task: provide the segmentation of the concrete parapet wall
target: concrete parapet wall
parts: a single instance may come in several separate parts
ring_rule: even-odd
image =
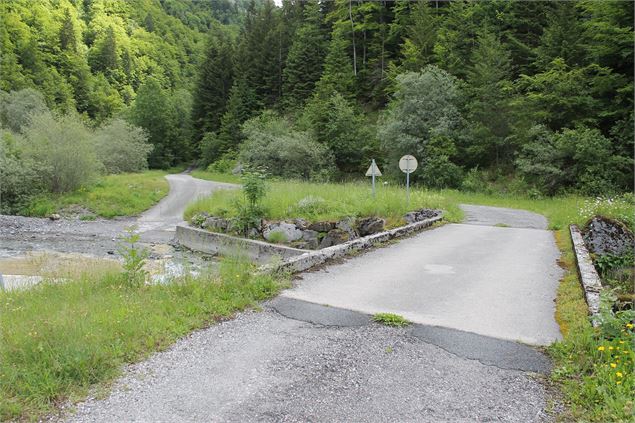
[[[584,292],[590,315],[594,317],[598,314],[600,303],[600,293],[602,289],[601,280],[594,266],[589,252],[587,249],[579,229],[576,225],[570,225],[570,231],[579,275]],[[593,325],[596,325],[596,319],[592,319]]]
[[[330,260],[340,258],[359,250],[370,248],[374,245],[397,238],[409,235],[428,227],[434,223],[441,220],[443,216],[440,215],[435,217],[417,222],[390,230],[349,241],[341,244],[315,251],[310,251],[304,254],[287,259],[280,263],[272,265],[266,265],[259,268],[263,272],[268,272],[279,271],[293,273],[301,272],[310,268],[324,263]]]
[[[267,243],[262,241],[236,237],[224,234],[211,232],[205,230],[178,225],[176,229],[176,238],[179,243],[187,248],[192,250],[210,254],[222,254],[226,255],[238,252],[245,255],[253,260],[262,263],[267,263],[276,258],[288,259],[308,252],[310,250],[305,250]]]

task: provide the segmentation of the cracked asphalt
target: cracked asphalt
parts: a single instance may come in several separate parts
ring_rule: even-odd
[[[545,382],[551,363],[541,349],[515,341],[518,333],[506,333],[496,320],[490,322],[495,336],[466,324],[441,319],[439,325],[429,324],[424,320],[404,328],[392,328],[373,323],[364,308],[339,307],[333,302],[283,295],[263,304],[263,310],[240,313],[233,319],[193,333],[166,351],[152,355],[148,360],[128,367],[104,399],[90,398],[59,419],[70,422],[392,422],[534,422],[553,421],[560,405]],[[330,267],[331,275],[325,269],[304,276],[294,289],[302,288],[311,277],[336,280],[338,266],[368,262],[366,258],[379,251],[379,258],[402,245],[427,245],[416,241],[450,226],[467,237],[476,236],[470,247],[488,249],[482,239],[501,243],[499,257],[523,239],[536,235],[549,249],[553,240],[547,240],[544,217],[505,209],[492,210],[491,221],[478,220],[486,209],[466,206],[466,225],[448,225]],[[551,283],[558,273],[549,273],[546,296],[535,299],[542,326],[548,334],[537,343],[547,343],[558,334],[552,325]],[[458,266],[450,273],[438,263],[430,272],[434,280],[470,270]],[[488,300],[480,312],[496,306],[505,296]],[[550,250],[545,255],[535,254],[545,264],[555,253]],[[525,325],[530,339],[535,339],[535,326]],[[386,304],[393,304],[394,296],[386,292]],[[350,277],[338,283],[358,283],[357,279]],[[494,228],[499,223],[518,228]],[[499,304],[504,311],[510,304]]]

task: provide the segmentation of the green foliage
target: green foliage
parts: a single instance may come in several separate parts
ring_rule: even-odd
[[[411,154],[420,159],[431,157],[428,150],[431,139],[438,137],[445,137],[451,139],[456,135],[461,123],[461,115],[459,110],[460,96],[455,78],[437,67],[431,65],[423,69],[421,73],[410,72],[399,75],[396,80],[397,88],[383,121],[378,129],[378,135],[388,156],[391,163],[397,163],[400,157],[405,154]],[[421,172],[416,172],[410,177],[415,181],[423,179]],[[439,154],[440,161],[446,160],[449,155]],[[393,166],[389,168],[394,174],[400,170]],[[429,150],[439,150],[439,146],[432,145]],[[450,152],[453,147],[446,142],[446,148],[450,146]],[[440,163],[439,167],[448,167],[444,164]]]
[[[147,169],[148,165],[147,158],[153,147],[147,141],[148,137],[143,129],[130,124],[123,120],[119,119],[114,119],[96,130],[95,135],[95,143],[98,156],[104,167],[106,172],[112,174],[130,172],[139,172]]]
[[[635,388],[635,361],[633,321],[635,314],[632,310],[615,312],[611,310],[612,299],[610,294],[603,294],[598,322],[601,326],[594,330],[588,325],[580,331],[569,334],[565,340],[550,346],[550,352],[556,363],[551,378],[561,385],[571,405],[571,419],[589,421],[627,421],[632,417],[633,407],[632,393]]]
[[[130,119],[136,125],[144,129],[148,135],[148,141],[154,146],[148,158],[148,163],[151,168],[159,168],[166,169],[189,157],[190,131],[189,113],[191,106],[191,98],[189,93],[183,91],[169,92],[163,89],[156,79],[148,79],[140,88],[130,111]]]
[[[372,319],[373,321],[387,326],[402,327],[407,326],[411,324],[411,322],[399,315],[391,313],[378,313],[373,315]]]
[[[220,128],[221,120],[232,85],[233,75],[233,65],[232,61],[233,51],[233,43],[229,36],[221,29],[213,31],[209,39],[206,54],[204,60],[200,66],[198,83],[196,87],[192,111],[193,124],[198,138],[209,132],[217,132]]]
[[[287,121],[272,112],[268,111],[246,122],[243,127],[243,131],[247,138],[241,147],[239,157],[242,162],[252,167],[265,168],[270,175],[292,178],[300,178],[307,179],[318,176],[322,172],[331,172],[333,167],[333,158],[327,147],[311,139],[307,133],[293,130]]]
[[[304,18],[303,23],[297,31],[288,54],[283,74],[283,95],[286,104],[290,107],[301,105],[310,97],[314,89],[315,83],[319,80],[322,73],[322,66],[325,54],[326,46],[325,38],[321,27],[320,6],[317,0],[307,2],[304,6]]]
[[[120,274],[87,269],[83,277],[63,283],[43,283],[32,289],[0,292],[0,331],[2,338],[0,351],[0,420],[37,420],[56,410],[56,404],[84,397],[91,388],[103,388],[119,376],[124,365],[144,360],[153,352],[164,350],[180,338],[195,330],[232,315],[276,294],[282,285],[270,276],[253,276],[252,266],[244,261],[228,258],[222,261],[219,274],[205,274],[196,278],[184,277],[167,284],[148,285],[141,288],[129,288]]]
[[[24,158],[40,164],[40,171],[49,191],[56,193],[68,192],[93,182],[103,169],[95,151],[93,141],[93,135],[90,129],[85,126],[77,116],[69,115],[54,117],[50,112],[31,117],[31,123],[24,131],[24,143],[20,146]]]
[[[0,123],[3,127],[7,128],[16,133],[18,133],[29,124],[33,115],[40,115],[48,111],[44,98],[41,93],[33,89],[28,88],[17,91],[13,91],[8,93],[0,91]]]
[[[542,127],[532,129],[530,141],[526,144],[516,162],[519,170],[526,177],[529,182],[534,183],[550,195],[566,189],[573,188],[586,195],[594,195],[609,194],[619,189],[618,181],[622,172],[628,172],[628,159],[613,154],[611,141],[602,135],[599,130],[581,127],[574,129],[566,129],[554,134]]]
[[[140,236],[136,231],[135,226],[126,228],[125,234],[121,235],[119,239],[118,251],[123,260],[123,279],[128,287],[138,287],[144,284],[148,275],[147,271],[143,268],[149,255],[149,251],[145,248],[138,245],[140,241]]]
[[[338,92],[327,98],[323,98],[317,95],[310,100],[305,109],[302,118],[303,124],[309,128],[314,139],[328,147],[335,157],[335,164],[340,172],[347,174],[358,174],[363,171],[372,157],[379,156],[378,152],[379,148],[375,140],[374,129],[352,103],[347,100]]]
[[[426,153],[420,164],[421,168],[418,178],[426,187],[435,188],[454,188],[459,187],[463,179],[463,169],[451,161],[456,157],[457,151],[453,142],[448,136],[436,135],[429,140],[426,146]]]

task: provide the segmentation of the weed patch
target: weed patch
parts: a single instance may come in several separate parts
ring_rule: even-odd
[[[411,324],[411,322],[399,315],[391,313],[378,313],[373,315],[372,319],[374,322],[382,324],[388,326],[400,327],[407,326]]]

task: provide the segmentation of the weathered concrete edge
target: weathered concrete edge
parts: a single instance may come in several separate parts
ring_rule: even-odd
[[[597,322],[595,318],[599,312],[600,302],[600,294],[602,287],[600,278],[594,266],[589,252],[586,247],[581,233],[579,229],[576,225],[570,225],[570,230],[578,271],[591,317],[593,326],[597,326]]]
[[[301,272],[322,264],[330,260],[341,258],[354,252],[372,247],[373,245],[409,235],[428,227],[444,218],[442,213],[436,217],[424,220],[386,231],[353,240],[337,245],[319,250],[306,252],[307,253],[284,260],[280,263],[261,266],[258,270],[262,273],[266,273],[280,271],[282,272],[295,273]]]
[[[277,256],[286,259],[307,253],[309,250],[298,249],[284,246],[267,243],[262,241],[236,237],[225,234],[217,233],[181,225],[177,225],[176,230],[176,238],[180,245],[192,250],[210,254],[233,254],[238,252],[246,254],[251,259],[257,261],[265,262]]]

